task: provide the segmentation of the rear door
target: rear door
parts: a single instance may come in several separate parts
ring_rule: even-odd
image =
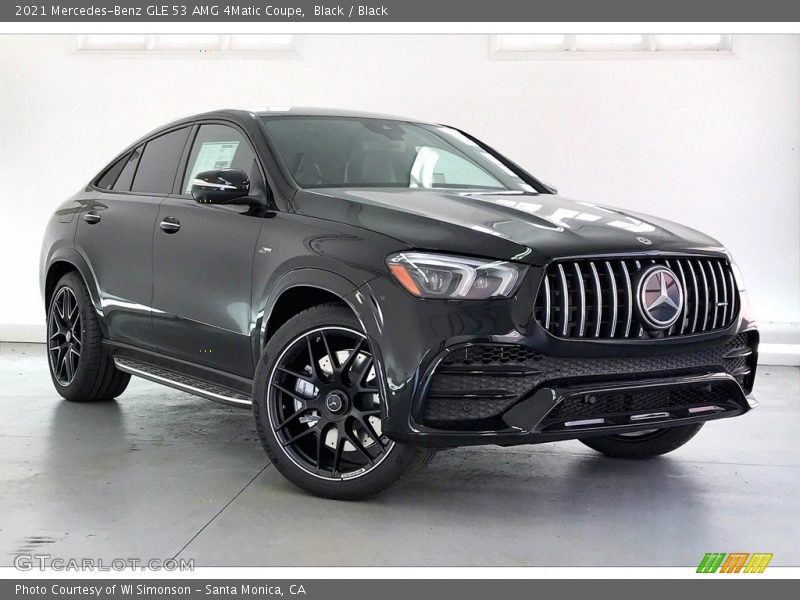
[[[170,193],[190,129],[185,127],[155,137],[136,148],[113,164],[96,182],[98,191],[82,212],[76,235],[76,245],[87,261],[97,281],[103,311],[111,339],[149,349],[157,347],[151,317],[153,286],[152,253],[152,239],[160,202]]]
[[[161,204],[154,237],[154,317],[160,353],[250,378],[254,369],[250,340],[253,319],[251,301],[252,271],[256,245],[263,220],[259,210],[246,206],[197,204],[190,195],[191,181],[198,172],[214,169],[237,168],[249,173],[252,195],[266,196],[262,172],[251,143],[239,128],[225,122],[201,123],[193,141],[178,192]]]

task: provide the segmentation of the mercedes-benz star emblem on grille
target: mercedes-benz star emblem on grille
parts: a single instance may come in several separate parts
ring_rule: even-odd
[[[645,245],[651,245],[652,241],[648,238],[641,236],[640,236],[636,238],[639,242]]]
[[[682,309],[684,300],[682,287],[676,275],[666,267],[656,265],[644,270],[639,280],[638,291],[638,306],[640,315],[644,323],[654,329],[666,329],[673,325],[678,319]]]

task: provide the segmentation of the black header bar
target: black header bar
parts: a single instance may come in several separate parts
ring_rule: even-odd
[[[209,3],[180,0],[164,0],[160,2],[141,0],[4,0],[0,5],[0,21],[5,22],[338,22],[787,22],[800,22],[800,3],[781,0],[744,1],[740,0],[591,0],[369,0],[358,3],[297,0],[278,2],[271,1],[225,0]]]

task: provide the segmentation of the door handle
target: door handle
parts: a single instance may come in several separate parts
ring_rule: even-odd
[[[180,230],[180,224],[179,220],[173,217],[166,217],[161,221],[159,225],[162,230],[166,233],[170,234],[175,233]]]
[[[101,215],[95,211],[91,211],[86,213],[83,217],[85,221],[89,224],[97,224],[101,219]]]

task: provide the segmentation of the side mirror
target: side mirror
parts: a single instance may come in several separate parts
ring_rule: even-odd
[[[204,204],[222,204],[239,203],[250,204],[250,201],[240,202],[250,193],[250,182],[247,174],[238,169],[224,169],[201,172],[197,174],[192,181],[191,194],[196,202]]]

